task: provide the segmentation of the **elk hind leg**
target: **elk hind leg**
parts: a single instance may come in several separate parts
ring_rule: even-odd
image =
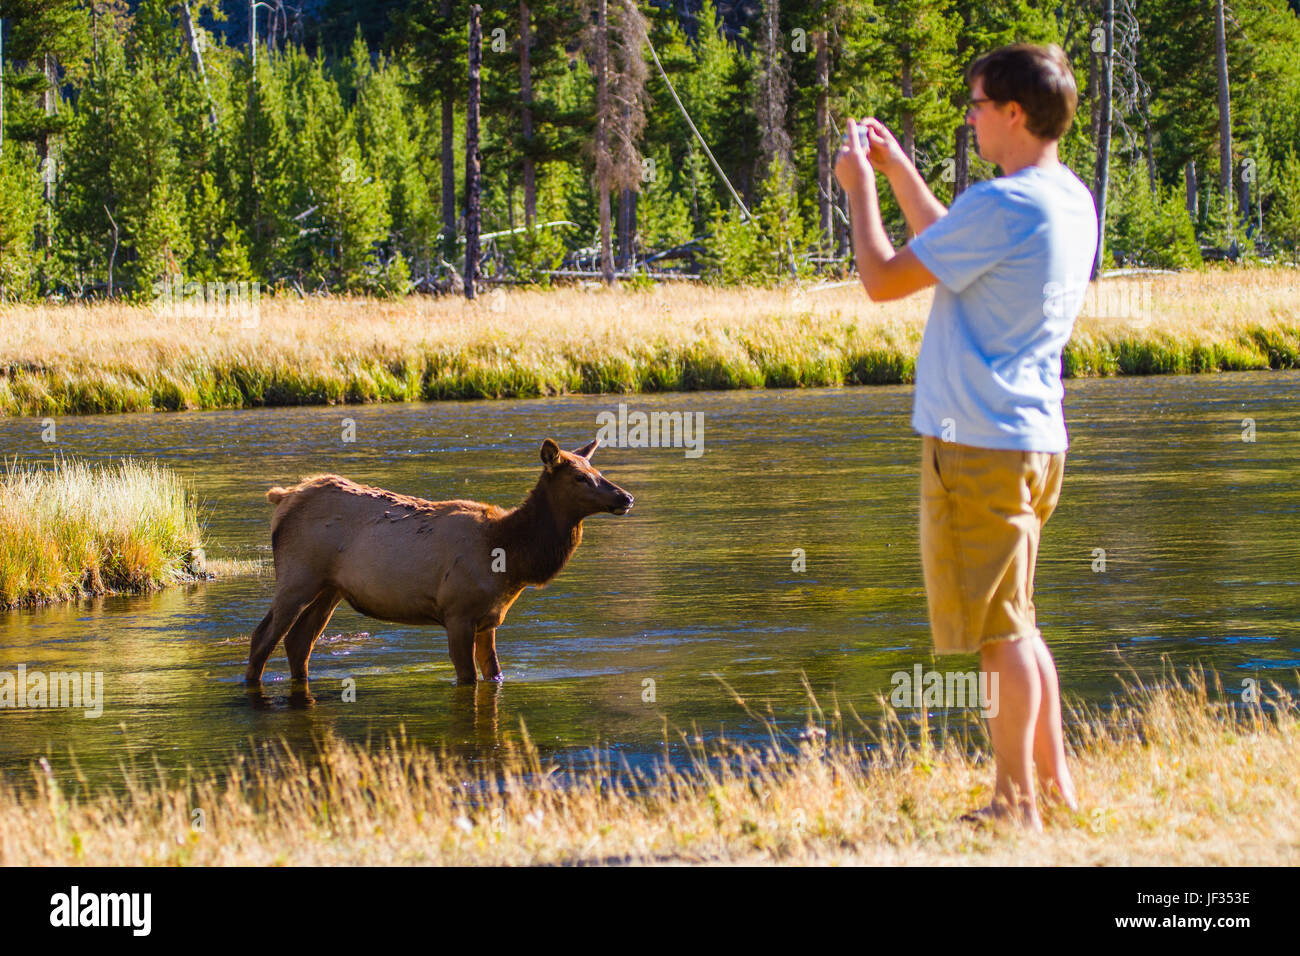
[[[277,587],[271,610],[257,627],[250,642],[250,655],[246,675],[246,683],[260,682],[267,659],[280,641],[291,629],[301,614],[315,599],[319,593],[318,587]]]
[[[326,626],[340,600],[334,592],[325,592],[320,595],[301,613],[284,639],[292,679],[306,681],[308,676],[308,663],[312,649]]]
[[[251,683],[260,682],[266,662],[278,641],[278,636],[273,636],[272,626],[274,615],[274,609],[266,614],[255,630],[251,638],[249,659],[246,672],[246,682]]]

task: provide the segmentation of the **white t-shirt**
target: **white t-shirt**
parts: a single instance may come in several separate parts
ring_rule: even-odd
[[[1062,163],[1047,169],[1031,165],[1013,174],[975,184],[961,194],[945,215],[911,240],[909,247],[938,280],[918,359],[912,425],[919,433],[978,447],[1064,453],[1068,443],[1062,407],[1061,356],[1085,297],[1099,236],[1092,192]]]

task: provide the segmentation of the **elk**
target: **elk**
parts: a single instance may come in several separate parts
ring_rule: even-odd
[[[525,587],[542,587],[561,571],[582,541],[582,520],[597,513],[627,514],[634,497],[605,478],[589,463],[599,439],[568,453],[548,437],[541,446],[542,474],[522,505],[510,510],[465,499],[433,502],[359,484],[334,474],[310,477],[291,488],[273,487],[266,498],[277,506],[270,525],[277,584],[271,608],[252,635],[245,682],[259,684],[268,657],[280,640],[284,641],[293,680],[307,681],[310,652],[341,600],[366,616],[403,624],[438,624],[446,628],[451,659],[459,684],[475,683],[475,662],[484,680],[501,681],[502,675],[495,648],[495,631]]]

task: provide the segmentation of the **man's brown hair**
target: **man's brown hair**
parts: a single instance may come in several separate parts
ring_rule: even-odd
[[[1026,129],[1042,140],[1059,140],[1069,128],[1076,110],[1078,97],[1073,71],[1062,49],[1056,44],[1041,46],[1025,43],[1018,43],[996,49],[976,59],[965,72],[968,87],[981,78],[985,97],[999,103],[1016,101],[1027,115]]]

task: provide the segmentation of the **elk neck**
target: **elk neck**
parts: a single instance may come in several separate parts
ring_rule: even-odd
[[[498,519],[492,535],[492,546],[504,548],[508,580],[519,585],[542,586],[556,576],[563,568],[582,540],[582,517],[564,513],[553,504],[543,479],[536,485],[522,504]]]

